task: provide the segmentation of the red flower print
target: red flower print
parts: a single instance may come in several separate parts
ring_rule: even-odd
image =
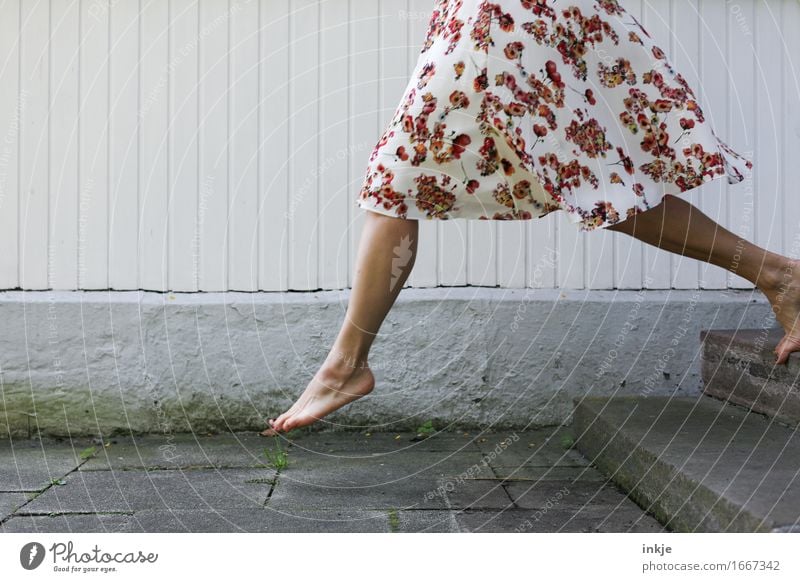
[[[610,87],[615,87],[623,83],[634,85],[636,84],[636,76],[629,61],[624,58],[618,58],[612,67],[607,67],[602,61],[598,66],[598,74],[600,82],[603,86]]]
[[[531,10],[536,16],[546,16],[552,18],[556,17],[554,9],[547,5],[548,0],[520,0],[524,9]]]
[[[578,145],[582,151],[590,157],[594,158],[600,155],[605,156],[605,152],[613,147],[606,141],[604,129],[598,123],[596,119],[591,119],[587,122],[581,124],[574,120],[570,124],[565,130],[565,138]]]
[[[436,71],[436,64],[431,62],[426,64],[422,69],[419,75],[417,86],[418,89],[423,89],[434,75]]]
[[[513,60],[519,59],[521,57],[524,46],[523,42],[515,41],[517,42],[512,42],[506,45],[504,52],[505,55],[508,59]]]
[[[531,197],[531,183],[527,180],[523,180],[523,181],[516,183],[513,188],[513,196],[517,199],[525,199]]]
[[[432,175],[421,174],[414,179],[417,186],[416,205],[419,210],[426,212],[428,216],[438,218],[445,218],[447,212],[453,209],[456,201],[456,197],[454,193],[445,189],[450,181],[450,177],[445,175],[442,179],[442,185],[439,184],[436,176]]]
[[[450,102],[453,108],[465,108],[469,106],[469,100],[466,94],[463,91],[457,90],[450,94]]]

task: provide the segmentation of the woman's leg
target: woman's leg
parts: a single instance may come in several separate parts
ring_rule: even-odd
[[[265,430],[262,434],[269,435],[308,425],[339,408],[371,392],[374,386],[374,377],[368,366],[367,359],[371,345],[383,321],[412,270],[416,256],[418,233],[418,220],[398,218],[367,211],[358,250],[353,285],[344,321],[337,338],[324,362],[294,405],[271,423],[272,429]]]
[[[778,321],[784,329],[785,335],[774,350],[777,355],[777,363],[785,363],[791,352],[800,350],[800,327],[798,320],[800,313],[800,261],[782,256],[754,245],[720,226],[690,203],[676,196],[666,195],[660,205],[607,228],[626,233],[637,239],[665,250],[714,264],[739,275],[750,281],[765,294],[770,303]]]

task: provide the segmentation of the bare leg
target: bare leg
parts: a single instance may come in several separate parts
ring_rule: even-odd
[[[367,211],[358,250],[353,286],[343,324],[337,338],[326,359],[300,397],[289,410],[280,415],[262,435],[269,436],[311,424],[333,411],[371,392],[374,386],[374,378],[367,362],[370,347],[383,321],[412,270],[416,256],[418,233],[418,220],[402,219]]]
[[[720,226],[690,203],[676,196],[666,195],[660,205],[607,228],[628,234],[639,240],[668,251],[714,264],[739,275],[750,281],[765,294],[770,303],[778,321],[784,329],[785,335],[775,348],[778,363],[785,363],[790,353],[800,349],[800,261],[782,256],[754,245]]]

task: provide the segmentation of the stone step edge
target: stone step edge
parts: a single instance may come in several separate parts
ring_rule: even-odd
[[[624,490],[632,500],[644,510],[655,517],[661,524],[675,531],[693,532],[698,530],[681,528],[681,522],[673,520],[665,506],[664,500],[680,481],[688,481],[692,483],[694,499],[700,495],[707,497],[712,504],[711,514],[738,515],[737,521],[751,521],[759,524],[759,528],[746,531],[773,532],[800,531],[798,527],[781,526],[777,527],[765,524],[763,519],[720,496],[701,483],[685,477],[672,465],[663,461],[659,457],[640,446],[622,431],[604,421],[601,414],[595,409],[595,405],[609,400],[613,397],[580,397],[574,399],[573,427],[576,441],[575,446],[592,464]],[[634,486],[641,479],[619,472],[624,460],[609,457],[604,451],[608,450],[607,441],[596,434],[597,429],[586,430],[586,426],[593,426],[614,434],[614,439],[621,439],[625,444],[624,450],[630,451],[628,458],[636,454],[641,464],[649,468],[648,473],[652,474],[651,466],[658,465],[670,476],[666,482],[671,485],[665,487],[663,482],[657,488],[661,493],[657,499],[651,499],[649,495],[641,489]],[[720,406],[725,406],[720,400],[708,398]],[[630,396],[623,396],[615,398],[637,398]],[[695,400],[695,398],[681,398],[687,400]]]

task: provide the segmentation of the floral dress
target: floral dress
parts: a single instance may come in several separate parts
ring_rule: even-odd
[[[659,204],[665,194],[679,194],[725,175],[731,184],[742,181],[753,164],[717,137],[686,80],[670,63],[642,25],[615,0],[436,0],[418,62],[396,112],[372,151],[362,187],[355,202],[361,208],[401,218],[510,220],[538,218],[556,210],[564,210],[581,231],[606,227]]]

